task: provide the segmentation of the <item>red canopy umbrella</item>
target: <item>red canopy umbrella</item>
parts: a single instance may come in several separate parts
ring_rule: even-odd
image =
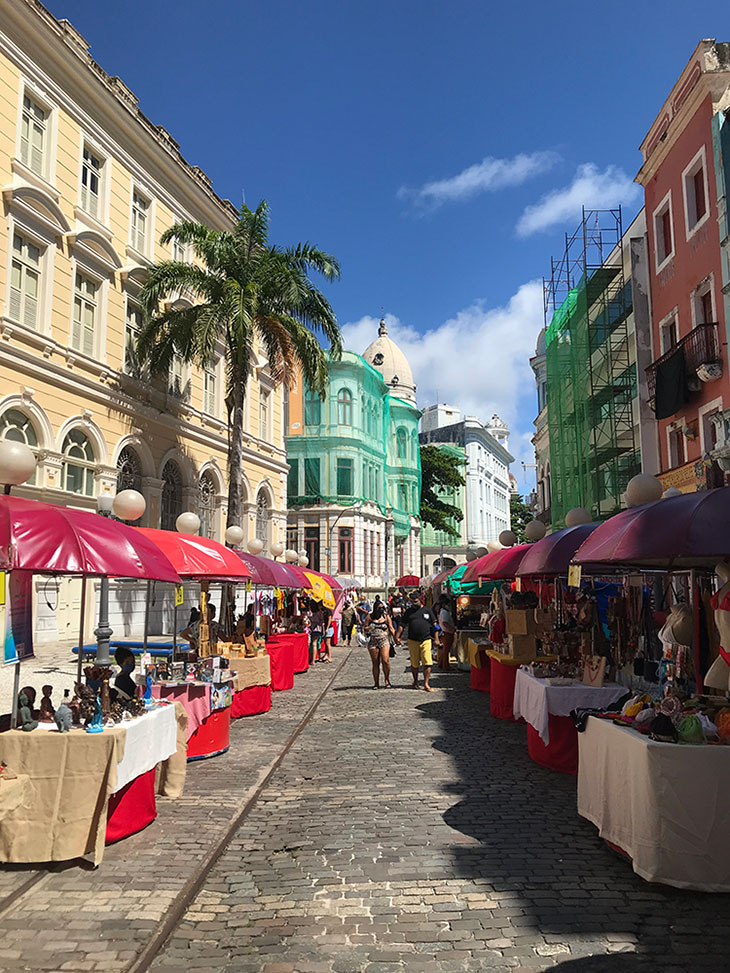
[[[442,584],[448,577],[456,571],[457,567],[456,565],[434,576],[430,583],[431,587]]]
[[[730,555],[730,488],[726,487],[657,500],[619,513],[602,523],[584,542],[576,553],[574,560],[579,564],[593,563],[650,569],[664,569],[712,566]]]
[[[413,575],[404,575],[395,582],[395,587],[420,587],[420,577]]]
[[[567,574],[569,566],[577,550],[586,538],[600,526],[596,524],[584,524],[564,529],[551,534],[532,544],[522,560],[517,571],[517,577],[554,577]]]
[[[251,578],[251,572],[234,551],[215,541],[208,538],[173,531],[147,528],[134,528],[138,533],[150,539],[170,560],[180,576],[202,580],[229,582],[240,582]]]
[[[479,578],[491,579],[496,580],[514,578],[518,568],[523,558],[527,553],[531,545],[527,544],[522,544],[492,552],[470,563],[461,579],[463,584],[477,582]]]
[[[250,571],[253,584],[269,587],[294,588],[309,588],[309,581],[300,569],[290,564],[275,561],[256,555],[236,550],[235,554]]]
[[[94,513],[3,494],[0,498],[0,570],[18,569],[39,573],[103,576],[155,580],[180,584],[180,578],[170,560],[162,550],[138,529]]]

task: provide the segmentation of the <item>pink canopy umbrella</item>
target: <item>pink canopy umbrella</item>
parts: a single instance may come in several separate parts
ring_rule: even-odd
[[[576,553],[574,560],[581,564],[590,563],[663,570],[675,568],[709,567],[730,556],[730,487],[711,490],[662,499],[623,511],[604,522],[585,540]]]
[[[155,580],[180,584],[180,578],[169,558],[138,529],[94,513],[3,494],[0,498],[0,570],[15,569],[47,574],[71,574]]]
[[[522,560],[517,571],[517,577],[552,577],[567,575],[569,566],[577,550],[586,538],[599,527],[599,524],[582,524],[555,532],[532,544]]]
[[[232,582],[245,581],[251,577],[250,571],[240,560],[231,549],[211,539],[176,531],[145,528],[134,528],[138,533],[148,538],[164,552],[172,563],[180,576],[202,580]]]
[[[306,576],[298,567],[241,551],[234,551],[235,555],[250,569],[252,582],[258,586],[288,588],[308,588],[310,583]]]
[[[494,580],[514,578],[521,561],[531,547],[528,543],[511,547],[505,548],[492,552],[470,563],[462,578],[462,584],[477,582],[481,578]]]

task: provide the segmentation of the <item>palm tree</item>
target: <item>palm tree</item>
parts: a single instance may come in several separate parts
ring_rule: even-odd
[[[305,242],[285,249],[269,244],[269,207],[264,199],[254,211],[243,205],[234,229],[221,232],[191,221],[178,222],[162,234],[161,243],[175,241],[191,247],[199,264],[165,261],[151,267],[141,295],[146,318],[136,345],[140,361],[148,363],[152,372],[166,374],[175,355],[202,367],[213,358],[218,342],[224,344],[226,403],[228,414],[228,526],[240,524],[242,508],[243,405],[256,342],[265,353],[273,379],[291,386],[300,372],[307,386],[324,397],[328,372],[327,354],[318,340],[321,335],[329,344],[329,354],[336,359],[342,352],[341,335],[333,310],[324,295],[310,281],[308,273],[316,270],[328,281],[339,279],[340,269],[335,257]],[[192,293],[195,305],[173,308],[162,303],[178,293]]]

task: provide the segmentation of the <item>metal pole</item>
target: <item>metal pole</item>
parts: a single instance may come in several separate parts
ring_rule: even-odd
[[[83,670],[83,658],[85,622],[86,590],[86,584],[87,580],[85,576],[82,579],[80,610],[79,649],[77,664],[77,683],[81,683]]]
[[[14,672],[13,697],[12,702],[11,728],[17,728],[18,716],[18,700],[20,685],[20,660],[18,659],[15,665]]]
[[[175,590],[174,597],[173,622],[173,649],[172,662],[176,661],[177,647],[177,615],[178,611],[176,591]]]
[[[145,609],[144,628],[143,647],[143,651],[147,652],[149,621],[150,607],[151,591],[151,583],[148,579],[146,583],[146,600]]]
[[[98,625],[94,633],[97,639],[96,665],[107,667],[112,663],[109,653],[111,636],[113,632],[109,624],[109,584],[107,576],[102,576],[100,590],[99,613]]]

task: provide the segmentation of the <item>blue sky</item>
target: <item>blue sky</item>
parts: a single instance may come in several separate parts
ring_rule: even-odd
[[[173,133],[187,159],[207,171],[220,195],[252,205],[265,196],[273,209],[272,237],[282,244],[306,238],[339,256],[344,278],[328,291],[351,349],[363,351],[384,308],[392,334],[412,359],[422,407],[438,397],[486,419],[495,409],[511,424],[513,452],[529,463],[535,390],[527,360],[542,322],[541,278],[560,249],[563,233],[579,220],[581,206],[625,205],[625,226],[641,204],[633,178],[639,165],[639,144],[699,38],[730,39],[730,16],[716,0],[548,4],[531,0],[509,4],[423,0],[206,0],[45,0],[55,16],[68,18],[90,43],[92,53],[108,73],[120,75],[139,98],[143,112]],[[516,465],[513,469],[523,490],[534,477]]]

